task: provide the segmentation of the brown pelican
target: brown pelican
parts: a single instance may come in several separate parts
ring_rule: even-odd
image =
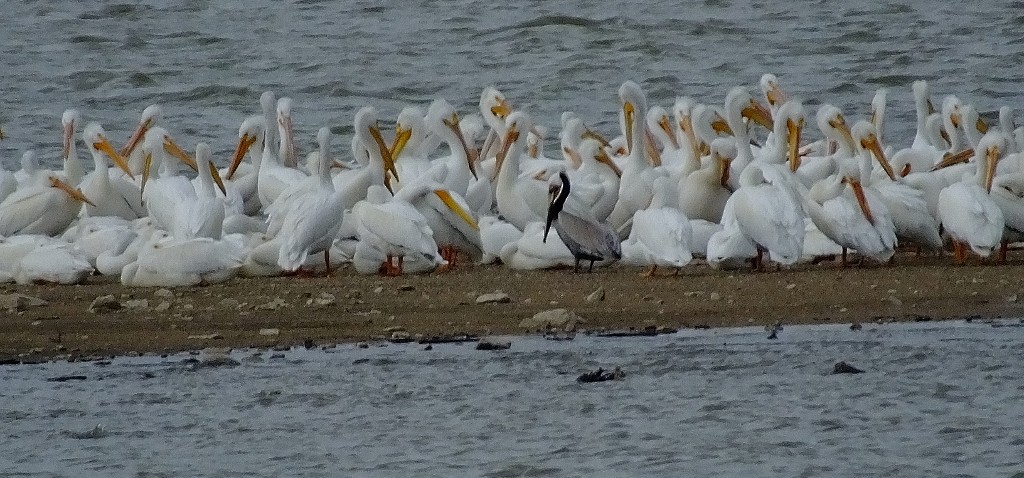
[[[568,175],[562,170],[557,177],[552,177],[549,183],[550,204],[547,215],[544,234],[544,242],[552,225],[562,241],[573,255],[575,260],[574,272],[578,272],[580,260],[590,260],[588,272],[592,272],[594,261],[615,260],[621,259],[621,247],[619,238],[608,223],[598,221],[589,210],[567,201],[571,189]]]

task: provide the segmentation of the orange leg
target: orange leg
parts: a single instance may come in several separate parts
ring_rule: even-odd
[[[651,265],[650,269],[640,274],[641,276],[646,277],[655,277],[655,273],[657,268],[657,265]]]
[[[955,265],[961,265],[964,263],[965,255],[964,245],[958,241],[954,240],[953,243],[954,252],[954,256],[953,260]]]

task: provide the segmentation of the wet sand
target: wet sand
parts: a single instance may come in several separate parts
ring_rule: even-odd
[[[48,301],[44,305],[0,312],[0,359],[9,362],[177,352],[212,347],[267,347],[386,340],[399,328],[415,341],[418,337],[539,333],[520,327],[520,321],[546,309],[567,308],[586,320],[576,328],[593,331],[661,326],[675,328],[810,323],[1012,317],[1024,316],[1024,276],[1021,272],[1022,257],[1014,257],[1007,265],[950,266],[948,257],[923,259],[901,256],[896,266],[842,267],[829,263],[773,272],[717,271],[694,265],[675,275],[659,270],[663,276],[651,278],[639,276],[643,269],[621,266],[597,270],[592,274],[573,274],[571,270],[516,271],[500,266],[461,265],[455,272],[401,277],[360,276],[344,268],[331,277],[238,278],[224,284],[177,289],[127,288],[112,280],[96,277],[79,286],[0,286],[1,294],[20,293]],[[89,312],[94,299],[111,293],[124,308],[115,311]],[[501,291],[510,297],[509,303],[476,304],[478,295]],[[599,288],[604,289],[604,301],[587,301],[586,297]]]

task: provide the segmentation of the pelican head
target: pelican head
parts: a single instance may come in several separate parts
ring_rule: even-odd
[[[779,85],[777,77],[773,74],[769,73],[764,73],[760,79],[760,86],[764,96],[769,105],[769,107],[773,109],[777,108],[787,101],[786,95]]]
[[[83,137],[90,152],[99,165],[103,154],[107,155],[115,164],[127,174],[134,179],[134,177],[125,159],[115,150],[106,137],[105,132],[101,125],[95,122],[89,122],[83,131]]]
[[[653,106],[648,110],[646,118],[648,130],[653,132],[662,142],[666,146],[671,145],[675,150],[679,148],[678,139],[675,134],[675,129],[667,111],[660,106]]]
[[[512,106],[501,92],[496,87],[488,86],[482,91],[479,103],[480,112],[489,126],[500,131],[503,122],[512,112]]]
[[[199,166],[198,174],[203,175],[208,174],[222,194],[226,195],[226,188],[220,175],[212,159],[212,151],[208,144],[204,142],[199,142],[196,146],[196,154],[195,152],[196,161]]]
[[[854,140],[852,136],[850,128],[840,109],[830,104],[824,104],[820,106],[816,115],[816,121],[817,125],[821,131],[827,138],[837,140],[841,139],[849,147],[854,147]]]
[[[979,141],[975,151],[979,174],[984,167],[984,173],[982,185],[987,192],[990,192],[995,174],[996,170],[997,164],[1006,148],[1006,137],[1002,132],[993,130],[985,134]]]
[[[731,163],[736,157],[738,152],[734,140],[727,138],[718,138],[711,142],[710,148],[712,159],[718,163],[717,165],[720,169],[720,182],[721,186],[728,189],[729,185],[731,168],[730,167]]]
[[[500,172],[505,162],[513,144],[526,139],[525,133],[529,131],[532,127],[532,121],[527,113],[520,111],[515,111],[509,115],[505,122],[505,136],[503,139],[502,148],[496,157],[495,174]],[[514,174],[518,174],[517,170]]]
[[[400,158],[403,151],[410,142],[415,146],[418,146],[426,136],[424,121],[424,114],[420,108],[414,106],[410,106],[402,109],[398,116],[396,123],[394,140],[390,148],[391,155],[396,161]]]
[[[619,88],[618,93],[621,104],[624,124],[622,125],[624,130],[627,144],[627,149],[631,154],[634,150],[634,145],[636,141],[642,141],[644,138],[634,138],[634,125],[638,125],[642,131],[643,122],[637,120],[637,114],[646,115],[647,105],[646,97],[641,87],[635,82],[631,80],[626,80]]]
[[[930,89],[928,83],[924,80],[917,80],[912,85],[913,94],[915,99],[915,104],[917,108],[919,116],[925,116],[934,113],[935,109],[930,98]]]
[[[130,156],[141,141],[148,130],[153,127],[162,115],[162,111],[159,105],[154,104],[145,108],[140,119],[138,126],[120,152],[121,156]]]
[[[570,185],[568,176],[563,169],[557,176],[552,176],[549,180],[549,206],[547,214],[542,242],[546,242],[547,237],[551,226],[561,211],[570,192]]]
[[[883,121],[887,102],[887,89],[883,87],[877,89],[871,103],[871,110],[870,121],[877,129]]]
[[[254,115],[245,119],[241,124],[238,130],[238,135],[239,139],[232,157],[228,172],[227,178],[230,180],[248,152],[255,143],[263,138],[263,134],[266,126],[264,117],[260,115]]]
[[[281,136],[281,143],[284,148],[280,158],[281,162],[286,165],[292,165],[296,164],[296,156],[292,115],[292,99],[287,97],[278,98],[277,105],[277,111],[278,125]]]
[[[803,104],[798,100],[789,100],[781,106],[775,119],[774,132],[777,138],[786,138],[787,153],[787,157],[791,171],[796,171],[800,165],[799,148],[800,137],[804,124]]]
[[[475,148],[466,137],[463,130],[463,124],[466,120],[461,120],[452,105],[444,99],[435,99],[429,107],[426,120],[434,134],[447,139],[454,148],[457,143],[462,149],[472,175],[477,178],[475,164],[478,154]]]
[[[767,128],[772,128],[772,115],[764,106],[753,98],[745,87],[738,86],[731,89],[727,95],[725,101],[725,119],[728,125],[732,130],[734,134],[738,133],[738,129],[745,126],[743,120],[745,118]]]
[[[382,136],[379,127],[377,110],[371,106],[366,106],[357,111],[354,121],[355,133],[361,140],[365,147],[369,148],[371,152],[371,157],[374,155],[372,151],[376,151],[376,155],[382,160],[384,171],[384,182],[386,187],[391,191],[390,181],[390,177],[400,180],[389,149]],[[376,150],[373,150],[373,145],[376,145]]]
[[[896,175],[892,166],[886,156],[878,138],[876,127],[870,121],[861,120],[854,124],[851,133],[855,147],[862,152],[866,151],[873,155],[887,175],[894,181],[896,180]]]
[[[81,117],[79,113],[76,109],[66,109],[62,115],[63,137],[63,157],[66,161],[70,156],[74,145],[74,136]]]

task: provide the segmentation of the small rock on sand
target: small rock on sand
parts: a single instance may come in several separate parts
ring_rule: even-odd
[[[112,295],[104,295],[96,298],[89,307],[88,311],[92,313],[102,313],[116,311],[120,310],[122,308],[122,304]]]
[[[574,329],[576,325],[586,323],[584,319],[573,312],[563,308],[542,311],[537,313],[533,317],[524,319],[519,324],[520,328],[533,329],[546,329],[551,328]]]
[[[259,335],[264,336],[276,336],[280,334],[280,330],[277,328],[261,328],[259,331]]]
[[[508,295],[502,292],[494,292],[480,295],[476,299],[476,304],[503,303],[510,303],[511,299]]]
[[[585,298],[586,302],[597,302],[604,301],[606,295],[605,291],[603,287],[599,287],[599,288],[592,292]]]
[[[131,300],[127,300],[121,304],[125,309],[146,309],[149,307],[149,303],[148,299],[133,299]]]
[[[240,303],[237,299],[231,298],[224,298],[219,303],[220,307],[227,309],[239,309]]]
[[[163,312],[161,311],[166,311],[170,309],[171,303],[168,301],[161,301],[155,308],[154,306],[154,311]]]
[[[165,288],[161,288],[154,291],[153,296],[156,297],[166,299],[174,299],[174,292],[169,289]]]
[[[194,340],[216,340],[223,339],[222,335],[218,333],[210,333],[208,334],[201,334],[189,335],[187,339]]]
[[[0,295],[0,308],[10,311],[23,311],[29,308],[46,305],[47,301],[39,298],[17,293]]]
[[[313,297],[307,300],[306,303],[307,306],[318,306],[325,307],[334,305],[336,302],[336,298],[333,294],[326,292],[321,292],[317,297]]]
[[[265,310],[277,310],[288,305],[282,298],[278,297],[273,300],[263,304],[257,306],[258,309]]]

